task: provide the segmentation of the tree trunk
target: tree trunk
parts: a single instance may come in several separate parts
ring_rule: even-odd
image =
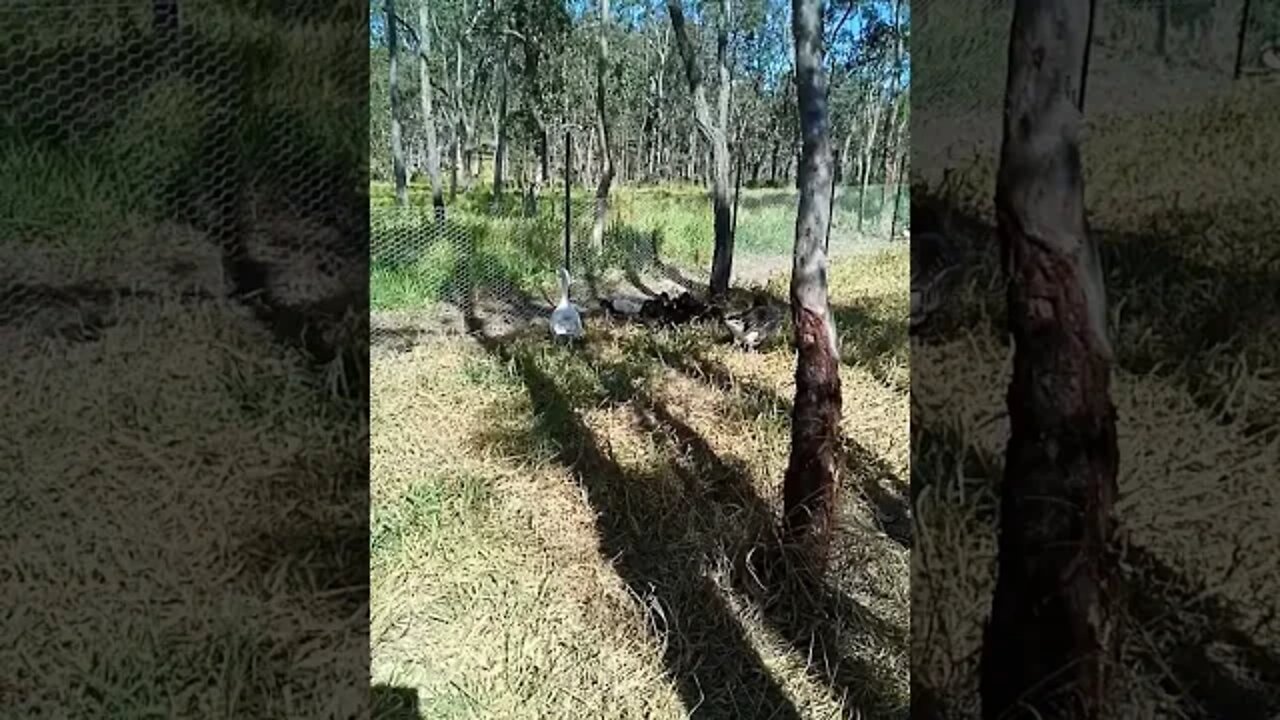
[[[845,135],[842,148],[840,154],[840,162],[838,172],[839,181],[847,183],[846,179],[848,175],[848,167],[850,163],[850,153],[852,141],[854,134],[853,129],[849,127],[849,131]]]
[[[419,76],[422,111],[425,126],[428,173],[432,188],[432,202],[435,220],[442,222],[445,218],[445,211],[441,173],[441,158],[434,111],[433,92],[429,79],[430,27],[427,1],[419,4],[418,22],[419,26],[418,30],[421,44],[419,58]]]
[[[878,93],[873,92],[869,94],[869,121],[867,125],[867,132],[860,161],[861,171],[859,186],[858,213],[858,231],[862,232],[864,228],[866,191],[870,180],[870,172],[878,130],[881,111],[881,105]]]
[[[790,544],[802,549],[810,567],[819,572],[825,566],[838,477],[839,424],[842,406],[838,343],[828,301],[827,262],[824,244],[829,218],[828,205],[832,184],[832,158],[823,63],[822,0],[793,0],[792,20],[800,124],[803,143],[798,173],[800,190],[790,294],[795,342],[797,347],[796,390],[792,421],[791,450],[784,482],[784,534]]]
[[[1249,24],[1251,11],[1251,0],[1244,0],[1241,10],[1240,24],[1238,29],[1235,59],[1233,69],[1233,79],[1237,80],[1241,77],[1243,61],[1244,44],[1247,34],[1247,29]]]
[[[394,0],[386,0],[385,9],[389,55],[389,74],[390,124],[390,139],[396,200],[397,205],[403,207],[408,205],[407,184],[407,170],[402,136],[401,115],[401,100],[398,79],[398,33]]]
[[[499,89],[498,106],[495,121],[496,127],[493,173],[493,209],[500,207],[505,192],[505,171],[507,147],[507,123],[509,72],[508,64],[509,56],[509,41],[504,38],[502,54],[499,66],[501,75]]]
[[[1013,374],[1007,397],[1011,428],[1002,489],[997,582],[983,648],[981,686],[983,718],[1101,718],[1110,671],[1120,662],[1113,610],[1120,581],[1110,559],[1118,454],[1114,410],[1108,393],[1112,353],[1106,329],[1105,288],[1097,249],[1088,235],[1083,206],[1083,187],[1079,140],[1081,117],[1075,103],[1087,34],[1088,4],[1067,0],[1017,0],[1011,29],[1003,143],[996,190],[997,219],[1007,283],[1008,322],[1014,343]]]
[[[743,160],[741,146],[741,141],[740,139],[735,142],[735,147],[732,151],[736,158],[734,177],[734,187],[731,230],[731,234],[736,244],[736,235],[742,180],[742,170]]]
[[[450,166],[450,200],[455,200],[459,187],[459,179],[460,155],[456,127],[450,146],[450,151],[452,159]]]
[[[889,114],[886,120],[883,150],[881,160],[881,168],[882,174],[880,186],[880,201],[877,219],[881,219],[885,208],[886,195],[892,163],[892,149],[897,123],[897,118],[901,96],[891,101]]]
[[[778,163],[780,151],[780,145],[781,141],[779,137],[775,136],[772,146],[770,165],[770,175],[769,180],[771,186],[776,186],[778,181]]]
[[[692,129],[689,134],[686,154],[685,155],[685,181],[692,182],[695,176],[696,170],[695,166],[696,154],[696,142],[695,133]]]
[[[610,9],[609,0],[599,0],[600,26],[598,32],[598,54],[596,66],[596,77],[595,98],[601,162],[595,200],[595,212],[592,229],[591,240],[593,251],[600,255],[603,251],[603,241],[609,206],[609,195],[615,172],[613,163],[609,123],[606,104],[606,87],[605,80],[609,64],[607,33],[610,20]]]
[[[897,161],[894,175],[895,181],[894,186],[892,219],[889,238],[890,242],[896,240],[897,230],[899,222],[899,213],[901,201],[901,183],[899,180],[902,176],[905,162],[906,154],[905,150],[900,149],[897,155]]]
[[[1158,55],[1163,59],[1167,59],[1168,51],[1168,34],[1170,23],[1171,0],[1158,0],[1159,4],[1157,8],[1156,49]]]
[[[885,138],[890,144],[891,150],[887,152],[887,162],[884,182],[882,186],[882,201],[881,206],[883,211],[885,197],[889,188],[893,189],[892,197],[894,203],[892,211],[895,219],[891,226],[891,240],[893,229],[896,225],[896,204],[898,196],[899,172],[902,163],[903,149],[903,137],[907,134],[903,115],[900,111],[895,114],[895,125],[892,132]],[[905,102],[905,95],[901,95],[898,102]]]
[[[717,29],[717,61],[719,77],[718,100],[718,124],[713,118],[701,72],[686,27],[680,0],[667,0],[667,6],[693,98],[696,126],[711,150],[712,195],[715,235],[710,288],[711,296],[720,296],[728,291],[732,267],[733,241],[730,224],[729,176],[730,166],[727,144],[730,80],[728,61],[728,35],[732,20],[730,0],[720,0],[721,11]]]
[[[596,142],[596,134],[589,134],[587,140],[587,152],[583,158],[579,173],[584,185],[591,184],[594,179],[593,175],[595,162]]]

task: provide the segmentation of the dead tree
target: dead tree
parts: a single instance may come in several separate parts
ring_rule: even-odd
[[[432,187],[432,202],[434,216],[438,222],[445,218],[445,211],[441,173],[441,159],[435,114],[433,91],[430,80],[429,63],[431,44],[430,38],[429,5],[426,1],[420,3],[418,10],[419,58],[419,78],[421,107],[426,133],[428,173]]]
[[[390,136],[391,152],[397,205],[403,207],[408,205],[407,182],[407,171],[402,137],[401,112],[401,99],[398,74],[398,42],[397,15],[395,9],[394,0],[386,0],[385,9],[386,27],[389,57]]]
[[[1116,661],[1117,639],[1112,620],[1118,578],[1110,561],[1118,456],[1114,409],[1108,394],[1112,354],[1107,332],[1105,288],[1097,249],[1089,236],[1084,215],[1078,96],[1088,25],[1088,4],[1069,0],[1017,0],[1011,30],[1002,146],[996,192],[997,220],[1007,286],[1008,323],[1014,344],[1013,375],[1007,397],[1011,428],[1002,487],[997,582],[983,648],[981,688],[984,719],[1038,717],[1097,719],[1106,699],[1108,673]]]
[[[728,63],[729,33],[732,18],[730,0],[720,0],[717,27],[717,66],[718,72],[717,117],[713,118],[695,44],[689,34],[680,0],[667,0],[667,7],[693,100],[696,127],[711,149],[711,178],[715,236],[710,287],[711,295],[722,295],[728,291],[734,250],[732,233],[729,188],[730,160],[728,148],[730,71]],[[693,157],[692,146],[689,157]]]
[[[603,252],[603,243],[609,207],[609,196],[615,173],[610,129],[606,101],[606,76],[609,70],[608,35],[610,20],[610,9],[609,0],[599,0],[599,27],[598,32],[595,93],[597,129],[601,151],[599,175],[595,198],[595,208],[591,236],[591,248],[598,254]]]
[[[838,342],[828,298],[826,236],[830,219],[830,196],[833,180],[833,162],[823,57],[823,0],[793,0],[792,28],[794,41],[797,94],[802,143],[798,173],[799,197],[790,294],[795,343],[797,347],[796,392],[792,418],[791,451],[784,482],[784,536],[789,544],[802,549],[817,571],[825,564],[838,477],[839,428],[842,406]]]

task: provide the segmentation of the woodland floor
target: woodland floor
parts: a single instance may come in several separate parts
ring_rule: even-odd
[[[0,630],[0,703],[7,716],[115,717],[352,717],[368,702],[364,687],[366,519],[363,438],[348,402],[335,397],[298,349],[280,342],[244,305],[226,299],[219,246],[192,229],[164,223],[101,244],[7,241],[0,279],[0,386],[6,401],[0,424],[0,584],[21,603],[6,609]]]
[[[745,570],[745,558],[760,548],[777,511],[788,446],[794,360],[786,346],[758,354],[736,351],[710,326],[657,331],[591,317],[589,342],[573,350],[551,346],[542,329],[517,333],[498,343],[479,336],[435,335],[415,341],[374,344],[372,366],[372,655],[376,718],[435,718],[906,718],[908,701],[910,511],[907,506],[907,253],[899,249],[842,260],[832,271],[832,296],[844,345],[844,428],[850,446],[840,505],[836,561],[819,589],[764,597]],[[774,277],[769,291],[785,298],[786,274]]]

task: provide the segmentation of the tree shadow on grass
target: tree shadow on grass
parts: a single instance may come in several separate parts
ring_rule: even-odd
[[[557,449],[556,458],[582,484],[598,515],[602,557],[611,558],[621,577],[638,597],[650,599],[655,622],[665,623],[663,660],[688,711],[697,717],[798,719],[802,716],[769,671],[703,565],[712,548],[691,545],[682,521],[670,518],[690,511],[678,488],[662,488],[663,479],[653,474],[624,471],[603,448],[565,391],[540,368],[532,350],[510,347],[480,338],[488,351],[517,370],[535,409],[535,421],[527,437],[492,438],[497,442],[530,448],[549,444]],[[635,366],[598,365],[592,369],[612,402],[626,402],[641,369]],[[687,484],[683,492],[701,492],[695,485]],[[686,476],[686,483],[702,483],[700,478]]]
[[[854,438],[845,437],[842,457],[844,477],[856,479],[858,488],[870,505],[886,535],[895,542],[909,549],[912,544],[911,514],[907,485],[890,465]],[[663,349],[653,341],[633,346],[633,350],[663,362],[689,377],[706,383],[729,396],[735,396],[748,412],[758,416],[791,416],[794,402],[755,382],[735,376],[729,368],[697,351],[686,348],[679,352]]]
[[[758,563],[736,563],[735,585],[754,598],[763,620],[802,656],[821,659],[812,669],[829,686],[863,704],[862,717],[895,717],[902,709],[895,706],[882,670],[850,657],[842,651],[842,641],[851,635],[905,651],[908,640],[907,629],[895,627],[875,616],[867,608],[827,582],[797,572],[780,582],[757,575]],[[770,417],[790,417],[793,402],[769,388],[734,376],[728,368],[706,357],[695,347],[673,348],[651,338],[643,337],[626,344],[629,356],[660,362],[696,381],[707,384],[739,404],[749,414]],[[911,516],[902,481],[886,462],[852,438],[846,438],[843,459],[845,475],[854,481],[872,507],[889,539],[909,549],[911,542]],[[745,502],[762,524],[753,547],[758,550],[763,536],[766,555],[777,542],[772,526],[774,516],[767,503],[755,493],[746,470],[717,456],[704,439],[660,407],[653,410],[661,424],[673,432],[680,455],[695,458],[704,477],[732,478],[726,494],[711,500],[724,503]]]
[[[866,306],[856,303],[833,304],[831,308],[841,346],[841,358],[844,363],[865,368],[885,387],[895,390],[905,390],[903,380],[895,376],[892,368],[906,366],[908,362],[908,320],[905,316],[898,322],[889,322],[879,319]]]
[[[845,653],[848,635],[856,635],[865,640],[906,648],[907,631],[890,625],[844,593],[817,579],[798,573],[781,582],[765,580],[751,569],[750,547],[743,546],[736,556],[734,584],[756,600],[756,607],[765,623],[786,641],[797,655],[812,659],[809,669],[845,702],[845,717],[894,717],[896,708],[884,670]],[[745,469],[720,458],[701,435],[669,413],[663,405],[651,401],[646,427],[655,432],[665,430],[669,433],[673,451],[690,457],[700,477],[718,478],[722,481],[710,500],[732,506],[746,507],[746,514],[755,521],[753,534],[766,539],[765,553],[777,545],[772,528],[773,514],[767,504],[754,492]],[[685,476],[686,483],[695,484],[699,477]]]
[[[1218,268],[1180,253],[1173,244],[1181,237],[1202,237],[1213,225],[1211,213],[1172,212],[1160,219],[1163,226],[1181,229],[1127,234],[1094,229],[1106,278],[1108,307],[1121,320],[1112,330],[1117,366],[1132,374],[1153,374],[1185,388],[1201,407],[1215,413],[1221,406],[1221,372],[1212,372],[1212,362],[1241,356],[1250,336],[1274,331],[1274,320],[1280,307],[1280,276],[1274,270]],[[1005,341],[1005,304],[995,230],[990,220],[953,209],[952,222],[955,239],[965,258],[965,283],[975,282],[982,288],[972,302],[955,303],[939,312],[945,322],[939,336],[949,340],[977,326],[991,330],[1000,341]],[[1257,357],[1260,348],[1252,347],[1251,367],[1280,363],[1280,354],[1270,353]],[[1258,228],[1257,237],[1270,237],[1270,226]],[[1265,412],[1266,422],[1275,422],[1275,412]]]

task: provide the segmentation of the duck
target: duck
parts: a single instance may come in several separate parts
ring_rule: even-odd
[[[632,297],[618,296],[611,298],[600,298],[598,303],[608,316],[624,319],[630,319],[639,316],[643,311],[644,303]]]
[[[667,310],[671,303],[669,295],[664,291],[646,300],[641,304],[639,316],[642,321],[647,323],[663,321],[667,313]]]
[[[754,351],[771,341],[778,336],[783,326],[784,314],[781,308],[769,304],[763,296],[757,295],[753,300],[753,307],[741,312],[721,315],[722,320],[733,336],[734,343],[750,351]]]
[[[552,312],[550,319],[550,328],[555,339],[571,343],[584,335],[584,327],[580,311],[570,300],[569,296],[571,280],[571,276],[566,268],[561,267],[558,272],[561,292],[560,300]]]
[[[936,232],[918,232],[912,234],[910,241],[911,271],[910,319],[909,330],[910,334],[918,334],[942,305],[961,269],[960,254],[954,243],[944,234]]]

